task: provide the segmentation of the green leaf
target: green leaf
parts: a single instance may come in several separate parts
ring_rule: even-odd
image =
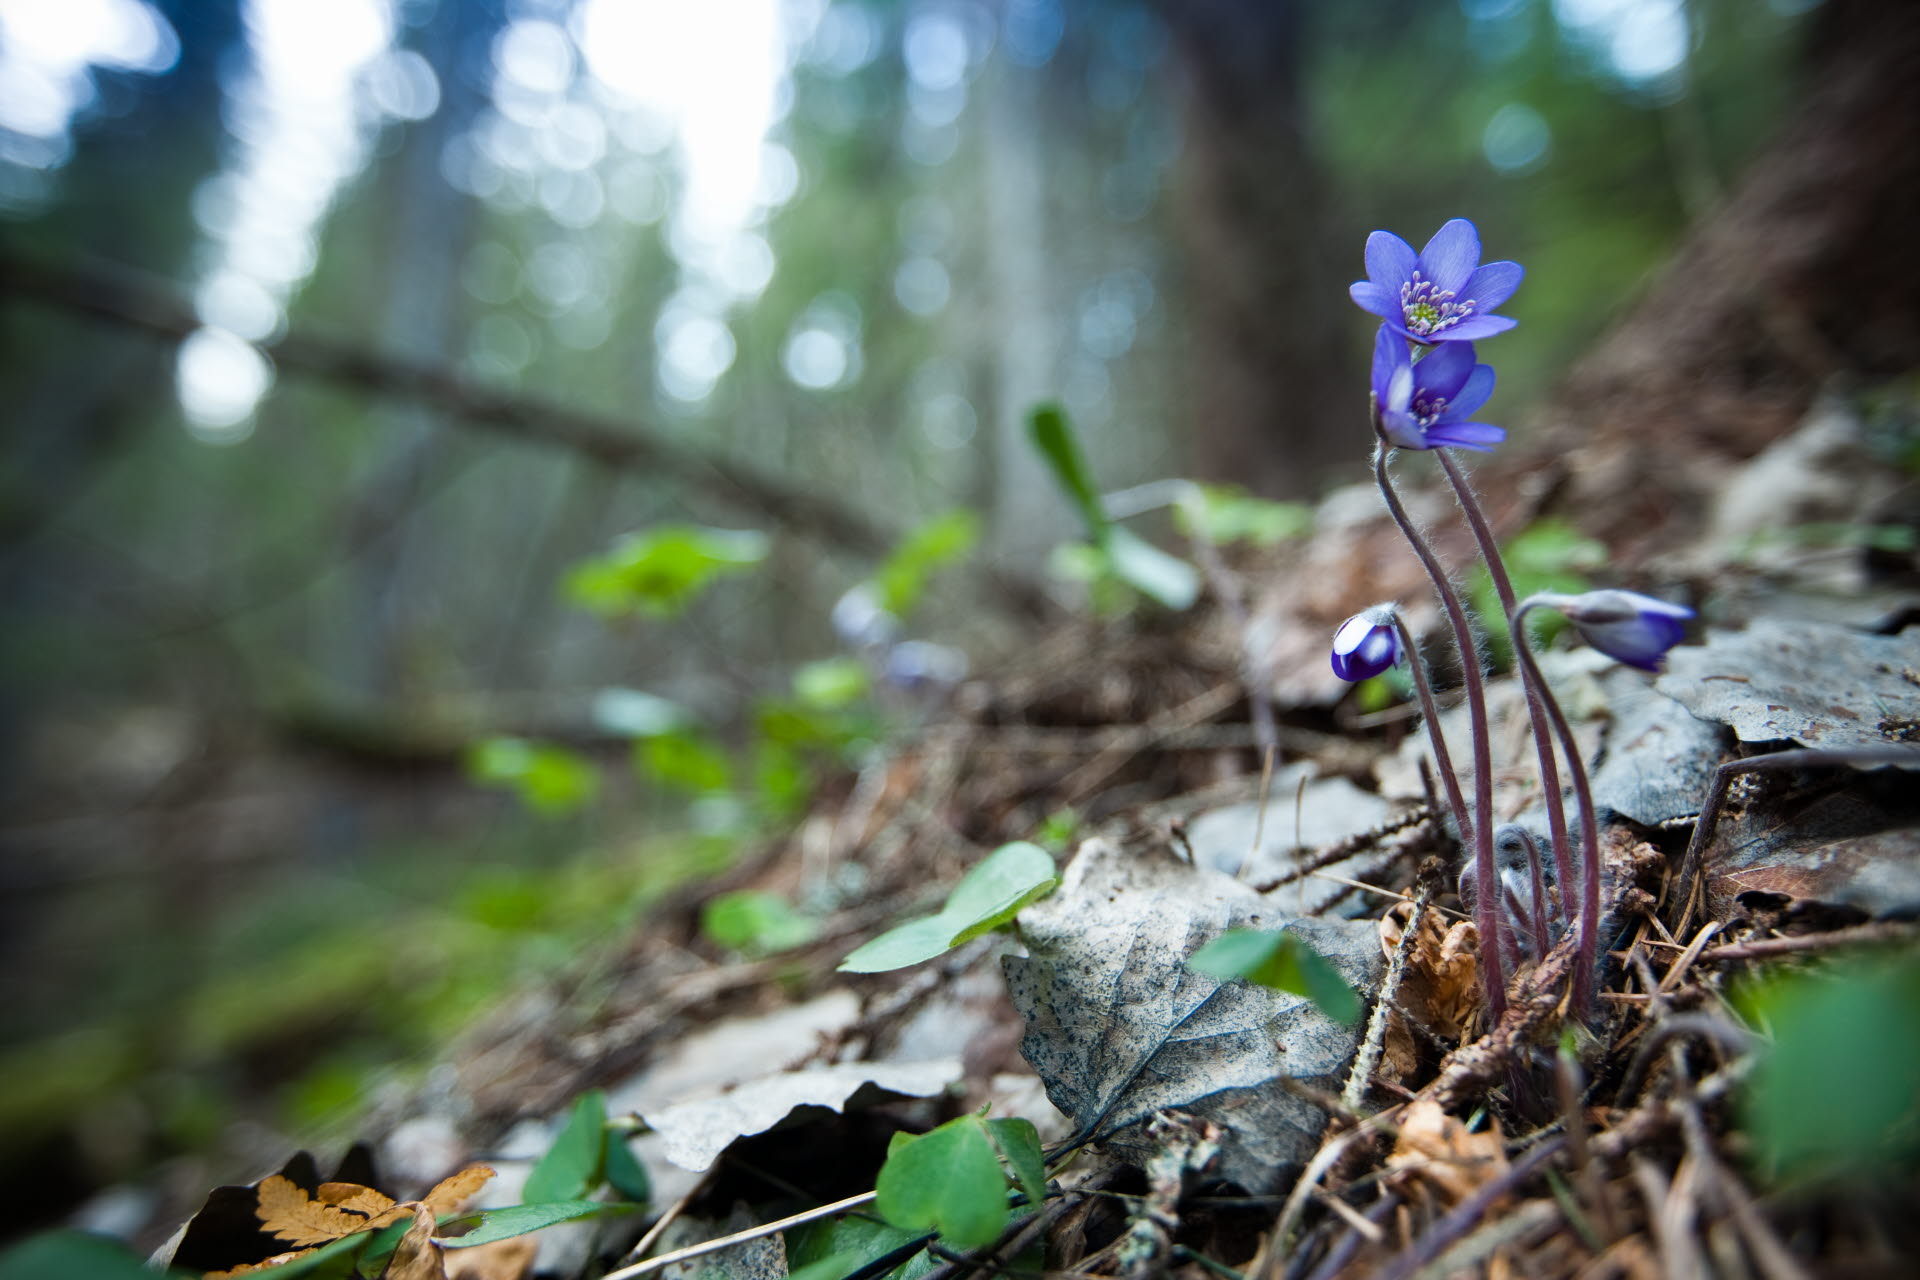
[[[607,1131],[604,1093],[597,1089],[584,1092],[576,1099],[566,1124],[550,1148],[529,1174],[522,1193],[528,1203],[548,1203],[581,1200],[601,1182]]]
[[[1920,1163],[1920,989],[1920,957],[1910,953],[1899,958],[1862,958],[1824,970],[1775,977],[1741,991],[1738,1003],[1774,1037],[1750,1081],[1744,1110],[1764,1166],[1778,1178],[1887,1177],[1891,1169]]]
[[[889,1274],[895,1280],[904,1280],[924,1274],[933,1265],[923,1246],[928,1233],[923,1230],[904,1230],[870,1216],[848,1215],[802,1226],[785,1234],[791,1278],[804,1274],[822,1280],[838,1280],[868,1266],[895,1255],[905,1260]]]
[[[1351,987],[1325,958],[1294,934],[1285,931],[1232,930],[1200,949],[1187,961],[1190,969],[1225,980],[1244,978],[1260,985],[1310,998],[1328,1017],[1351,1026],[1361,1015],[1361,1000]]]
[[[908,616],[916,606],[929,579],[939,570],[965,557],[976,545],[979,535],[979,519],[972,511],[958,507],[937,516],[909,533],[881,566],[873,580],[880,606],[900,619]]]
[[[581,1199],[554,1202],[530,1203],[456,1216],[448,1222],[476,1220],[477,1224],[472,1230],[459,1236],[438,1238],[440,1243],[450,1249],[468,1248],[526,1234],[560,1223],[608,1214],[632,1212],[634,1205]]]
[[[1193,566],[1139,538],[1124,528],[1114,527],[1109,532],[1107,548],[1110,564],[1115,575],[1142,594],[1169,609],[1179,611],[1189,608],[1199,596],[1200,578]]]
[[[1237,486],[1201,485],[1195,485],[1201,495],[1199,504],[1182,503],[1174,508],[1175,525],[1190,536],[1197,533],[1218,546],[1245,541],[1268,547],[1311,530],[1314,516],[1309,504],[1293,502],[1275,502],[1253,497]]]
[[[1029,1208],[1038,1208],[1045,1200],[1046,1182],[1045,1165],[1037,1129],[1031,1121],[1018,1117],[990,1119],[986,1122],[989,1134],[999,1152],[1015,1175],[1015,1181],[1027,1199]]]
[[[996,1240],[1008,1223],[1007,1182],[981,1118],[967,1114],[892,1149],[876,1180],[877,1208],[890,1223],[906,1229],[936,1229],[950,1245],[965,1250],[980,1248]]]
[[[747,571],[767,557],[770,540],[758,531],[725,530],[688,525],[665,525],[624,537],[607,554],[581,562],[570,571],[562,589],[571,602],[605,616],[639,613],[657,617],[672,617],[683,611],[718,577]]]
[[[1101,547],[1106,545],[1111,525],[1105,514],[1078,441],[1062,409],[1058,405],[1046,404],[1033,409],[1029,422],[1031,439],[1052,470],[1056,479],[1080,513],[1092,542]]]
[[[939,914],[917,918],[882,934],[852,952],[839,966],[840,971],[865,973],[887,971],[922,962],[1011,921],[1018,911],[1052,891],[1059,884],[1052,857],[1038,846],[1024,841],[1003,845],[969,871],[955,887]]]
[[[558,816],[573,812],[591,800],[597,792],[600,778],[592,763],[573,752],[552,745],[511,737],[496,737],[477,744],[467,753],[466,766],[469,776],[478,782],[511,788],[528,808],[543,816]]]
[[[57,1230],[27,1238],[0,1254],[0,1280],[155,1280],[155,1274],[117,1242],[72,1230]]]
[[[633,1153],[626,1135],[609,1127],[605,1136],[604,1174],[607,1184],[618,1194],[631,1204],[643,1206],[649,1203],[652,1191],[650,1178]]]
[[[688,730],[679,730],[646,738],[635,744],[635,760],[641,771],[660,784],[675,790],[696,794],[728,790],[732,780],[732,762],[723,750],[704,735]]]
[[[794,674],[793,687],[796,697],[804,704],[812,708],[829,711],[842,709],[866,695],[871,683],[867,667],[857,658],[848,656],[811,662],[800,667]]]
[[[936,957],[951,949],[953,930],[945,916],[936,914],[911,920],[879,935],[851,952],[838,967],[839,971],[855,973],[876,973],[907,967]]]
[[[957,925],[948,945],[956,946],[1010,922],[1019,910],[1050,893],[1059,883],[1053,858],[1046,850],[1031,842],[1015,841],[999,847],[968,871],[956,885],[940,915]]]
[[[720,946],[752,955],[765,955],[803,945],[818,936],[818,922],[796,911],[784,898],[769,892],[746,890],[718,895],[705,905],[702,912],[702,932]]]

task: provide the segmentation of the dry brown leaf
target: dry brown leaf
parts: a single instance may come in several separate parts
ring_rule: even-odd
[[[1457,1204],[1486,1182],[1505,1173],[1509,1167],[1497,1123],[1490,1122],[1488,1130],[1476,1134],[1430,1099],[1415,1100],[1402,1112],[1395,1149],[1387,1161],[1400,1181],[1422,1184],[1437,1194],[1447,1207]]]
[[[1457,1039],[1463,1036],[1481,1002],[1477,966],[1477,931],[1469,920],[1446,926],[1439,911],[1424,912],[1402,980],[1399,1001],[1410,1013],[1437,1034]],[[1401,903],[1379,921],[1381,947],[1389,957],[1400,944],[1412,906]]]
[[[450,1251],[445,1263],[449,1280],[523,1280],[533,1265],[539,1249],[539,1242],[531,1235],[508,1238],[471,1248]]]
[[[277,1255],[256,1263],[244,1264],[230,1269],[205,1273],[203,1280],[233,1280],[267,1271],[314,1252],[314,1248],[305,1248]]]
[[[410,1202],[413,1221],[399,1243],[382,1275],[382,1280],[447,1280],[442,1249],[433,1239],[437,1218],[433,1210],[422,1202]]]
[[[275,1174],[258,1184],[259,1205],[255,1212],[265,1230],[289,1244],[307,1246],[323,1244],[358,1231],[369,1225],[370,1215],[357,1209],[339,1207],[338,1200],[355,1198],[349,1191],[366,1193],[385,1201],[385,1207],[392,1207],[393,1201],[367,1188],[337,1183],[323,1184],[322,1195],[326,1196],[330,1188],[336,1202],[311,1198],[306,1191],[286,1178]]]
[[[495,1169],[486,1165],[472,1165],[448,1177],[437,1184],[421,1198],[438,1216],[456,1212],[489,1180],[495,1176]]]
[[[361,1215],[365,1220],[355,1230],[374,1225],[385,1225],[406,1215],[395,1211],[398,1203],[390,1197],[374,1189],[352,1183],[329,1182],[321,1184],[314,1196],[315,1201],[347,1213]]]

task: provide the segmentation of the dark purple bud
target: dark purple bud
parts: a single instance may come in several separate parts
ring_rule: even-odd
[[[1375,606],[1351,617],[1336,632],[1331,653],[1332,670],[1340,679],[1352,682],[1359,682],[1381,674],[1399,660],[1400,648],[1392,609],[1387,606]]]
[[[1590,646],[1623,663],[1651,671],[1659,670],[1666,652],[1683,640],[1686,626],[1696,615],[1692,609],[1635,592],[1608,588],[1570,596],[1545,592],[1533,598],[1541,604],[1554,608],[1568,618]]]

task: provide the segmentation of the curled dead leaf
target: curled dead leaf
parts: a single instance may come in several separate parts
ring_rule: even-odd
[[[445,1215],[461,1209],[496,1172],[491,1166],[476,1164],[461,1170],[438,1183],[422,1197],[422,1201],[438,1215]]]
[[[444,1260],[449,1280],[523,1280],[531,1269],[539,1251],[538,1241],[531,1236],[518,1236],[471,1248],[452,1251]]]
[[[1463,1122],[1447,1114],[1436,1101],[1421,1099],[1406,1106],[1400,1118],[1397,1142],[1387,1162],[1400,1185],[1422,1187],[1445,1207],[1456,1205],[1490,1180],[1505,1174],[1509,1168],[1497,1123],[1490,1121],[1487,1131],[1471,1133]]]
[[[382,1275],[382,1280],[447,1280],[442,1249],[433,1239],[437,1215],[423,1202],[414,1202],[410,1205],[413,1221],[399,1243]]]

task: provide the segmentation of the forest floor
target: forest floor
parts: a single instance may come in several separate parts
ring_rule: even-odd
[[[1228,558],[1248,604],[1066,623],[1016,662],[983,674],[857,775],[825,788],[790,835],[734,870],[671,895],[620,945],[517,999],[448,1047],[429,1084],[361,1121],[380,1172],[357,1155],[327,1184],[304,1156],[262,1183],[217,1192],[171,1256],[186,1270],[227,1272],[379,1222],[399,1237],[409,1196],[477,1161],[494,1170],[428,1202],[477,1189],[485,1246],[434,1248],[306,1252],[268,1273],[424,1276],[869,1276],[1504,1276],[1905,1274],[1920,1250],[1915,1104],[1920,1066],[1920,798],[1902,754],[1920,735],[1920,657],[1911,551],[1887,559],[1888,536],[1831,536],[1866,504],[1831,481],[1862,464],[1890,491],[1904,483],[1858,440],[1858,416],[1831,404],[1724,482],[1723,500],[1686,545],[1610,569],[1691,594],[1705,618],[1656,679],[1560,641],[1542,655],[1592,776],[1605,893],[1591,999],[1576,1005],[1577,929],[1545,929],[1511,948],[1505,1012],[1489,1010],[1475,925],[1456,887],[1466,857],[1438,797],[1427,738],[1400,697],[1362,713],[1326,668],[1332,626],[1374,596],[1419,597],[1412,556],[1354,493],[1329,500],[1309,538]],[[1226,984],[1188,966],[1197,947],[1235,926],[1284,926],[1361,998],[1354,1018],[1308,976]],[[1488,685],[1496,817],[1549,837],[1519,683],[1496,670]],[[994,850],[1031,839],[1049,846],[1059,867],[980,912],[951,891]],[[1517,572],[1590,574],[1593,547],[1564,523],[1505,515]],[[836,967],[893,926],[932,913],[938,938],[916,965],[868,974]],[[1241,672],[1255,638],[1272,681],[1278,751],[1264,760]],[[989,1185],[983,1209],[963,1135],[991,1134]],[[1471,758],[1464,706],[1443,694],[1453,760]],[[1430,528],[1458,521],[1436,489],[1414,498]],[[935,1132],[913,1172],[896,1134]],[[716,928],[716,900],[747,914]]]

